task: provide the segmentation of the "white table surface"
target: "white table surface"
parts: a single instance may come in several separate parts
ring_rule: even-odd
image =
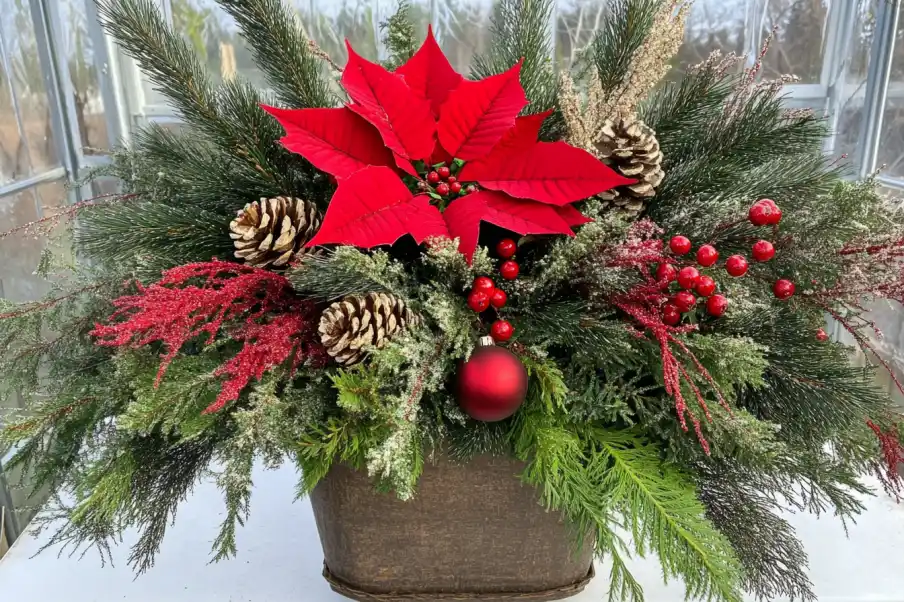
[[[0,563],[0,599],[4,602],[254,602],[338,602],[345,599],[332,592],[320,575],[322,558],[313,517],[307,502],[292,503],[296,475],[289,465],[277,471],[257,471],[251,518],[238,535],[239,557],[209,566],[209,549],[223,514],[223,504],[214,485],[199,485],[194,494],[181,508],[175,525],[168,532],[155,567],[137,580],[126,563],[128,545],[114,549],[115,566],[102,567],[93,551],[81,561],[48,550],[33,558],[42,540],[27,530]],[[883,496],[867,500],[868,513],[851,527],[848,540],[840,523],[831,517],[791,516],[810,554],[811,575],[820,601],[904,602],[904,507]],[[656,562],[639,560],[631,568],[644,586],[648,602],[680,602],[684,596],[681,584],[663,585]],[[572,599],[576,602],[606,601],[607,567],[597,567],[598,576],[582,594]],[[136,539],[127,535],[125,545]]]

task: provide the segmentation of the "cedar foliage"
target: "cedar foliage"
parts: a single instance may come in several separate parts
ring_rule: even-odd
[[[87,261],[54,285],[46,299],[26,305],[0,304],[0,400],[19,392],[28,406],[0,432],[0,449],[16,447],[9,467],[22,468],[33,487],[63,492],[39,519],[58,529],[48,544],[75,551],[94,546],[106,557],[126,526],[140,531],[129,562],[139,573],[149,569],[179,504],[202,478],[213,478],[223,494],[225,514],[211,553],[216,560],[233,556],[248,512],[255,463],[273,467],[288,459],[301,468],[298,495],[308,494],[338,460],[368,471],[380,489],[410,497],[432,450],[441,447],[460,459],[483,453],[514,454],[529,463],[523,479],[539,490],[544,504],[596,538],[596,552],[611,561],[610,600],[642,600],[644,591],[625,563],[632,554],[657,557],[665,578],[683,580],[688,598],[735,602],[743,589],[765,600],[777,596],[814,599],[801,543],[778,513],[785,507],[852,518],[863,510],[861,474],[876,467],[880,451],[866,418],[890,432],[897,418],[886,396],[873,385],[872,370],[850,367],[848,349],[812,338],[825,309],[803,294],[784,304],[772,299],[768,283],[779,277],[834,284],[846,271],[834,250],[873,233],[900,231],[901,217],[883,206],[871,182],[851,183],[820,153],[826,122],[811,114],[785,111],[778,86],[755,86],[711,61],[654,91],[638,111],[662,144],[667,175],[647,213],[670,234],[711,241],[725,254],[747,251],[757,231],[738,218],[755,198],[776,197],[786,212],[781,231],[793,241],[754,277],[723,283],[733,309],[722,321],[702,320],[698,331],[680,336],[724,395],[732,413],[715,404],[709,382],[684,358],[692,385],[703,388],[714,417],[700,426],[712,449],[710,457],[677,425],[673,398],[665,393],[658,342],[640,336],[606,300],[629,291],[643,280],[635,270],[602,265],[606,250],[624,241],[630,225],[588,200],[582,211],[597,219],[571,238],[526,240],[519,251],[524,276],[510,286],[508,317],[517,327],[516,349],[530,373],[528,400],[514,418],[498,424],[477,423],[460,412],[447,386],[481,331],[463,297],[474,278],[496,269],[485,249],[468,266],[454,245],[435,240],[419,251],[404,243],[371,253],[348,247],[306,256],[285,275],[291,302],[327,303],[347,295],[386,292],[405,300],[427,323],[375,351],[364,366],[327,372],[311,363],[267,366],[217,413],[203,413],[221,394],[225,379],[220,367],[244,356],[239,328],[261,316],[233,316],[216,336],[187,339],[158,384],[160,345],[115,350],[97,345],[90,332],[113,313],[113,300],[159,280],[161,269],[232,256],[227,224],[239,208],[262,197],[294,196],[326,206],[333,189],[326,176],[276,143],[283,131],[257,105],[276,101],[293,108],[336,106],[329,78],[290,10],[276,0],[220,0],[241,30],[276,96],[272,100],[239,79],[215,87],[186,43],[167,26],[151,0],[98,0],[103,24],[181,114],[185,125],[177,132],[151,125],[94,174],[120,178],[124,194],[110,202],[85,206],[75,226],[74,249]],[[564,128],[547,31],[551,0],[501,0],[495,9],[490,50],[473,61],[473,77],[501,73],[523,57],[522,82],[532,103],[525,112],[558,109],[544,124],[543,139],[560,139]],[[608,91],[620,88],[635,54],[647,41],[662,0],[617,0],[584,58]],[[392,68],[417,49],[410,7],[404,2],[382,26]],[[65,266],[46,264],[41,272],[49,278]],[[482,242],[491,247],[497,233],[488,227]]]

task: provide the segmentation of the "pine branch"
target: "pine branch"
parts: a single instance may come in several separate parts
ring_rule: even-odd
[[[553,11],[553,0],[501,0],[495,7],[491,28],[492,39],[490,48],[486,54],[474,57],[470,77],[478,79],[504,72],[523,59],[521,81],[530,103],[524,110],[523,114],[537,113],[556,108],[558,87],[551,63],[552,51],[548,27]],[[559,138],[565,126],[560,114],[556,113],[547,119],[540,134],[545,139]]]
[[[367,255],[351,247],[341,247],[331,254],[323,255],[308,254],[303,257],[301,263],[287,273],[287,277],[295,290],[317,300],[334,301],[348,295],[381,292],[391,293],[404,298],[408,298],[408,277],[399,263],[392,260],[385,253],[377,252]]]
[[[336,105],[336,99],[330,90],[330,83],[322,74],[322,62],[313,53],[308,39],[298,25],[295,17],[283,0],[218,0],[219,4],[235,19],[251,49],[257,65],[266,73],[268,80],[282,102],[293,108],[327,107]]]
[[[614,0],[607,5],[606,15],[595,35],[583,60],[588,61],[597,72],[604,90],[611,92],[622,86],[631,70],[632,60],[637,52],[648,39],[656,16],[663,4],[663,0]]]
[[[231,80],[217,90],[187,42],[168,27],[158,9],[151,0],[97,0],[101,24],[137,62],[159,91],[167,97],[185,120],[207,136],[212,143],[222,147],[227,154],[238,157],[260,172],[261,176],[289,190],[284,181],[287,165],[301,161],[292,157],[274,142],[283,134],[278,124],[258,107],[264,101],[255,89],[247,83]]]

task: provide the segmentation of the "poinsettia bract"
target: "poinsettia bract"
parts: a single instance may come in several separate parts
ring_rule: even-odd
[[[391,244],[408,233],[419,243],[432,235],[459,238],[459,250],[470,260],[477,246],[481,222],[488,222],[521,234],[573,234],[572,228],[589,220],[570,204],[632,181],[621,176],[587,152],[562,142],[538,142],[540,127],[551,112],[518,117],[529,101],[520,82],[521,62],[502,73],[477,81],[466,80],[452,68],[430,29],[426,41],[410,60],[393,72],[362,58],[349,46],[349,59],[340,82],[348,94],[349,103],[343,108],[289,110],[264,106],[287,130],[281,144],[337,179],[338,187],[327,210],[321,230],[307,245],[343,244],[366,248]],[[427,176],[440,163],[451,170],[454,187]]]

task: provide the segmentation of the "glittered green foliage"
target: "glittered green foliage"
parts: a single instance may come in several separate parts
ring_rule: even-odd
[[[390,56],[384,63],[387,69],[394,70],[403,64],[413,56],[420,46],[412,14],[412,5],[406,0],[401,0],[398,4],[394,13],[379,25],[382,33],[382,41]]]

